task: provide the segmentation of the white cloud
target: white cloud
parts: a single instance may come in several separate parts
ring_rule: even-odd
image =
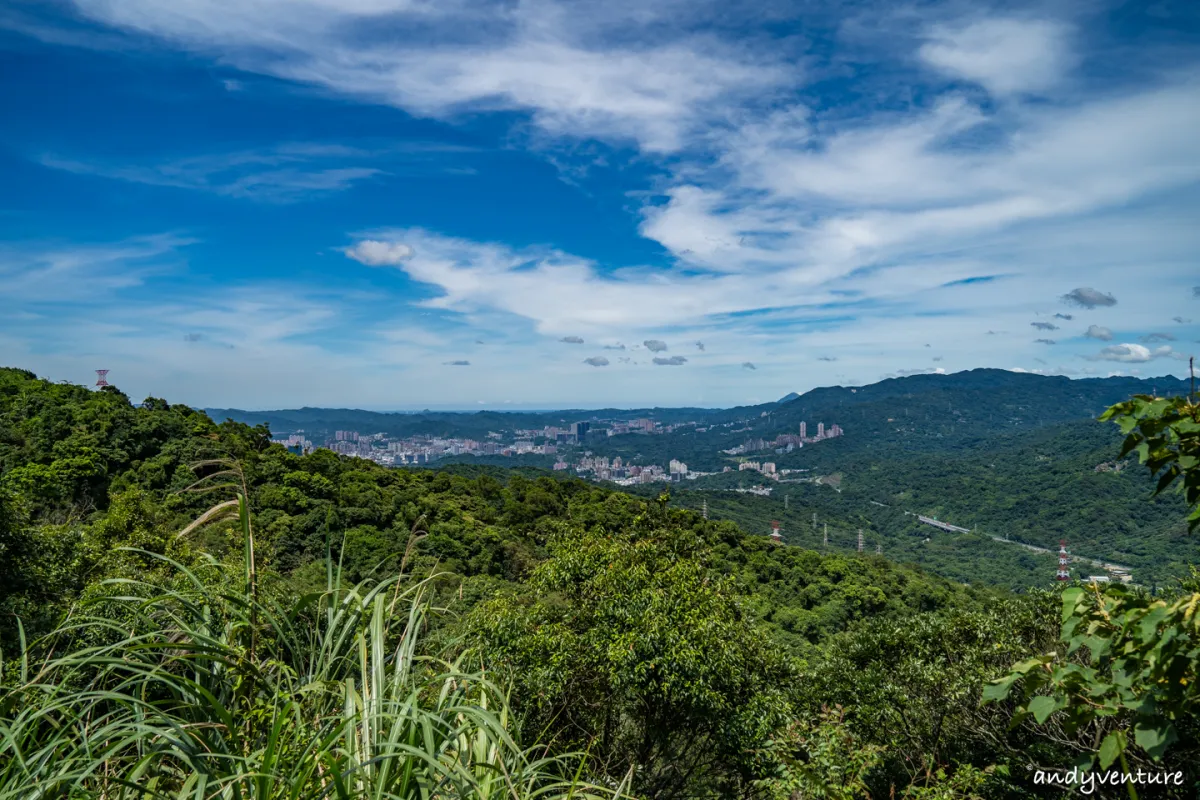
[[[514,4],[390,1],[343,3],[302,0],[178,0],[167,5],[153,0],[75,0],[75,8],[92,19],[128,31],[151,35],[192,51],[207,54],[239,69],[320,86],[364,99],[390,103],[422,116],[443,118],[473,110],[517,110],[531,113],[534,125],[545,134],[635,141],[645,151],[670,152],[682,146],[708,108],[795,83],[800,72],[731,46],[717,38],[673,30],[647,9],[615,4],[603,10],[537,1]],[[596,41],[605,34],[621,43]],[[676,19],[687,7],[677,6]]]
[[[1157,358],[1172,356],[1172,349],[1168,346],[1163,346],[1152,351],[1143,345],[1127,343],[1105,347],[1093,359],[1135,363],[1147,362]]]
[[[927,64],[952,76],[980,84],[995,96],[1040,92],[1054,88],[1076,61],[1069,42],[1070,28],[1063,23],[1051,20],[1007,18],[987,18],[954,25],[937,25],[928,32],[928,40],[918,52]]]
[[[398,266],[406,259],[412,257],[413,251],[411,247],[400,243],[375,241],[367,239],[360,241],[344,250],[347,256],[368,266]]]

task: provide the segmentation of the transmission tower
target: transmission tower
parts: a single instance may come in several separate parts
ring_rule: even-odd
[[[817,513],[813,511],[812,520],[814,537],[817,529]]]
[[[111,385],[106,380],[106,376],[110,370],[107,369],[95,369],[98,379],[95,385],[97,387],[104,387]]]
[[[1066,539],[1060,540],[1059,563],[1056,575],[1056,580],[1061,581],[1066,581],[1070,580],[1070,573],[1069,568],[1070,558],[1066,546]]]
[[[703,501],[703,505],[702,512],[703,518],[707,520],[708,516],[707,500],[706,497]]]
[[[770,536],[773,541],[777,543],[782,543],[781,529],[779,521],[771,521],[771,531]]]
[[[828,531],[828,525],[826,522],[824,525],[824,529],[823,546],[827,548],[829,544]]]
[[[790,496],[789,495],[785,495],[785,512],[789,507],[789,500]]]
[[[857,552],[862,553],[864,549],[864,538],[863,534],[862,529],[858,529],[857,544]]]

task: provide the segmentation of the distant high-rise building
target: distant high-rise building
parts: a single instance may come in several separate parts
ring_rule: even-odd
[[[825,427],[823,422],[819,422],[817,432],[817,438],[824,438],[825,434]]]
[[[801,439],[807,438],[807,433],[806,422],[801,421],[800,425],[799,432]]]
[[[577,422],[571,424],[570,431],[571,435],[576,441],[581,442],[585,439],[591,424],[588,422]]]

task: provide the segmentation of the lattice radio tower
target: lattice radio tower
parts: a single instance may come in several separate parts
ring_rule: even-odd
[[[703,501],[702,514],[703,518],[707,520],[708,518],[708,512],[707,501],[706,497]]]
[[[1066,547],[1067,543],[1065,539],[1060,541],[1059,561],[1056,576],[1056,580],[1061,581],[1066,581],[1070,580],[1070,573],[1069,568],[1070,558]]]
[[[862,529],[858,529],[857,544],[857,552],[862,553],[864,549],[864,538],[863,534]]]
[[[104,387],[111,385],[106,381],[106,376],[110,370],[107,369],[96,369],[95,371],[98,377],[95,387]]]
[[[781,529],[779,521],[772,521],[771,524],[772,529],[770,536],[773,541],[777,543],[782,543]]]
[[[828,524],[825,522],[824,527],[823,546],[827,548],[829,544],[828,531]]]

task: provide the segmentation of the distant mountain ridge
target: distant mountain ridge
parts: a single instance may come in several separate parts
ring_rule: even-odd
[[[762,432],[792,430],[802,421],[836,423],[854,434],[886,433],[895,418],[904,416],[909,422],[930,424],[925,430],[943,434],[941,427],[997,430],[1034,427],[1097,416],[1107,406],[1141,393],[1179,394],[1188,392],[1188,382],[1171,376],[1151,378],[1116,377],[1074,379],[983,368],[948,374],[926,374],[892,378],[869,385],[818,387],[801,394],[793,392],[772,403],[723,409],[707,409],[698,407],[582,410],[575,409],[547,412],[498,411],[460,412],[376,412],[351,409],[304,408],[266,411],[245,411],[237,409],[204,409],[213,419],[232,419],[252,425],[266,423],[275,432],[353,430],[366,433],[484,436],[489,430],[542,427],[598,418],[648,417],[666,423],[694,420],[714,423],[745,419]]]

